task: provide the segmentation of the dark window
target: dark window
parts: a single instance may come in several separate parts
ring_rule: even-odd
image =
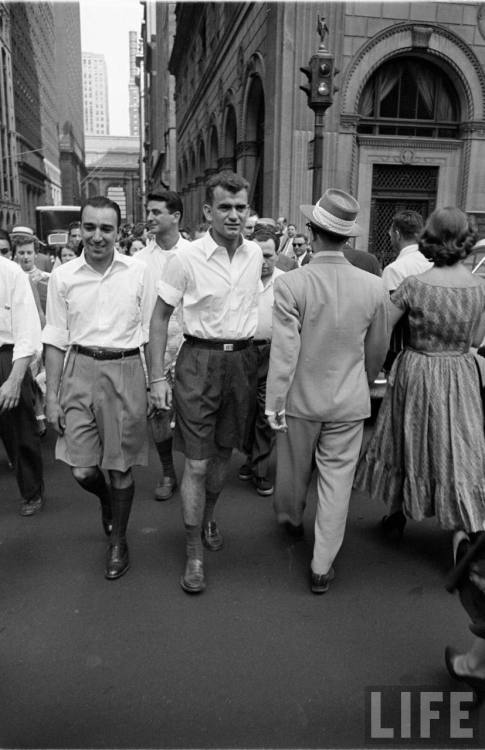
[[[382,65],[368,81],[362,93],[359,105],[360,121],[358,127],[358,133],[425,137],[458,138],[459,105],[456,91],[444,72],[440,67],[419,57],[400,57],[392,60]]]

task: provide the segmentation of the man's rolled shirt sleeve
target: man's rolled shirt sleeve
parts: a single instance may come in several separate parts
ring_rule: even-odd
[[[270,363],[267,381],[265,413],[268,415],[285,410],[287,398],[294,376],[298,360],[301,345],[300,338],[300,312],[296,301],[287,285],[283,276],[276,279],[274,285],[274,299],[272,329],[272,338],[270,354]]]
[[[28,356],[32,356],[37,352],[42,350],[40,320],[33,294],[27,274],[21,273],[16,276],[12,299],[12,309],[11,313],[12,325],[12,334],[14,345],[12,361]]]
[[[48,286],[46,309],[46,324],[42,332],[42,340],[44,344],[48,344],[65,351],[69,344],[69,334],[67,322],[67,312],[66,301],[61,289],[60,289],[56,271],[51,274]]]
[[[159,281],[157,285],[157,293],[164,302],[172,307],[176,307],[183,297],[186,287],[186,277],[185,270],[178,256],[174,254],[168,261],[165,267],[164,279]]]

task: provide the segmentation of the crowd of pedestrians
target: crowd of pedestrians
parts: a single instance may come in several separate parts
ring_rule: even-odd
[[[425,222],[414,210],[397,213],[388,232],[397,258],[382,271],[374,255],[354,249],[351,241],[360,234],[358,201],[343,190],[328,188],[315,205],[300,206],[304,232],[282,218],[259,217],[248,205],[249,183],[239,175],[225,170],[207,179],[203,223],[192,233],[184,228],[182,198],[172,190],[148,194],[144,224],[122,226],[119,205],[101,196],[88,199],[57,258],[42,258],[33,231],[26,227],[0,233],[0,432],[22,496],[21,515],[32,515],[43,509],[44,495],[40,441],[47,421],[57,433],[56,457],[70,465],[74,481],[99,500],[101,520],[108,542],[104,575],[108,580],[122,577],[130,567],[127,529],[135,491],[132,467],[147,464],[149,434],[159,455],[159,479],[153,491],[156,501],[167,501],[179,490],[185,534],[186,564],[179,583],[185,592],[196,595],[207,587],[204,548],[215,553],[225,546],[216,511],[227,478],[233,449],[244,455],[237,475],[263,497],[273,495],[277,522],[292,539],[302,538],[307,493],[314,469],[317,475],[317,504],[309,579],[312,593],[325,594],[335,575],[335,560],[343,542],[352,486],[365,490],[388,507],[380,526],[385,539],[399,542],[408,520],[435,516],[441,527],[454,532],[455,585],[472,617],[477,641],[466,655],[447,650],[447,666],[453,676],[485,689],[485,570],[482,537],[485,527],[485,440],[480,357],[474,352],[485,336],[485,286],[462,263],[478,240],[465,214],[457,208],[437,208]],[[383,366],[388,374],[387,389],[370,442],[362,452],[363,422],[371,415],[370,386]],[[183,477],[175,475],[173,450],[184,454]],[[275,453],[276,477],[270,471]]]

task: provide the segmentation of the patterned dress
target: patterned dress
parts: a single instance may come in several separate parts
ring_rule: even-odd
[[[416,520],[435,515],[443,529],[463,529],[471,532],[485,530],[485,444],[484,419],[477,365],[474,355],[469,351],[476,326],[485,306],[485,288],[480,281],[467,287],[450,287],[434,285],[413,276],[406,278],[392,296],[392,302],[409,315],[410,345],[398,355],[390,374],[388,387],[377,419],[375,431],[357,469],[354,486],[369,492],[371,497],[386,502],[392,512],[401,504],[406,515]]]

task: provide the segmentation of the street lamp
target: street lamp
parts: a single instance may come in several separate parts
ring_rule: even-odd
[[[323,17],[318,16],[317,31],[320,37],[320,44],[318,50],[310,59],[308,66],[299,68],[308,79],[308,84],[300,87],[307,95],[308,105],[315,113],[314,143],[313,156],[313,174],[312,199],[315,204],[320,197],[322,185],[323,152],[324,120],[325,111],[333,104],[333,93],[339,89],[333,84],[333,76],[339,72],[334,66],[334,57],[325,46],[325,38],[328,33],[328,28]]]

